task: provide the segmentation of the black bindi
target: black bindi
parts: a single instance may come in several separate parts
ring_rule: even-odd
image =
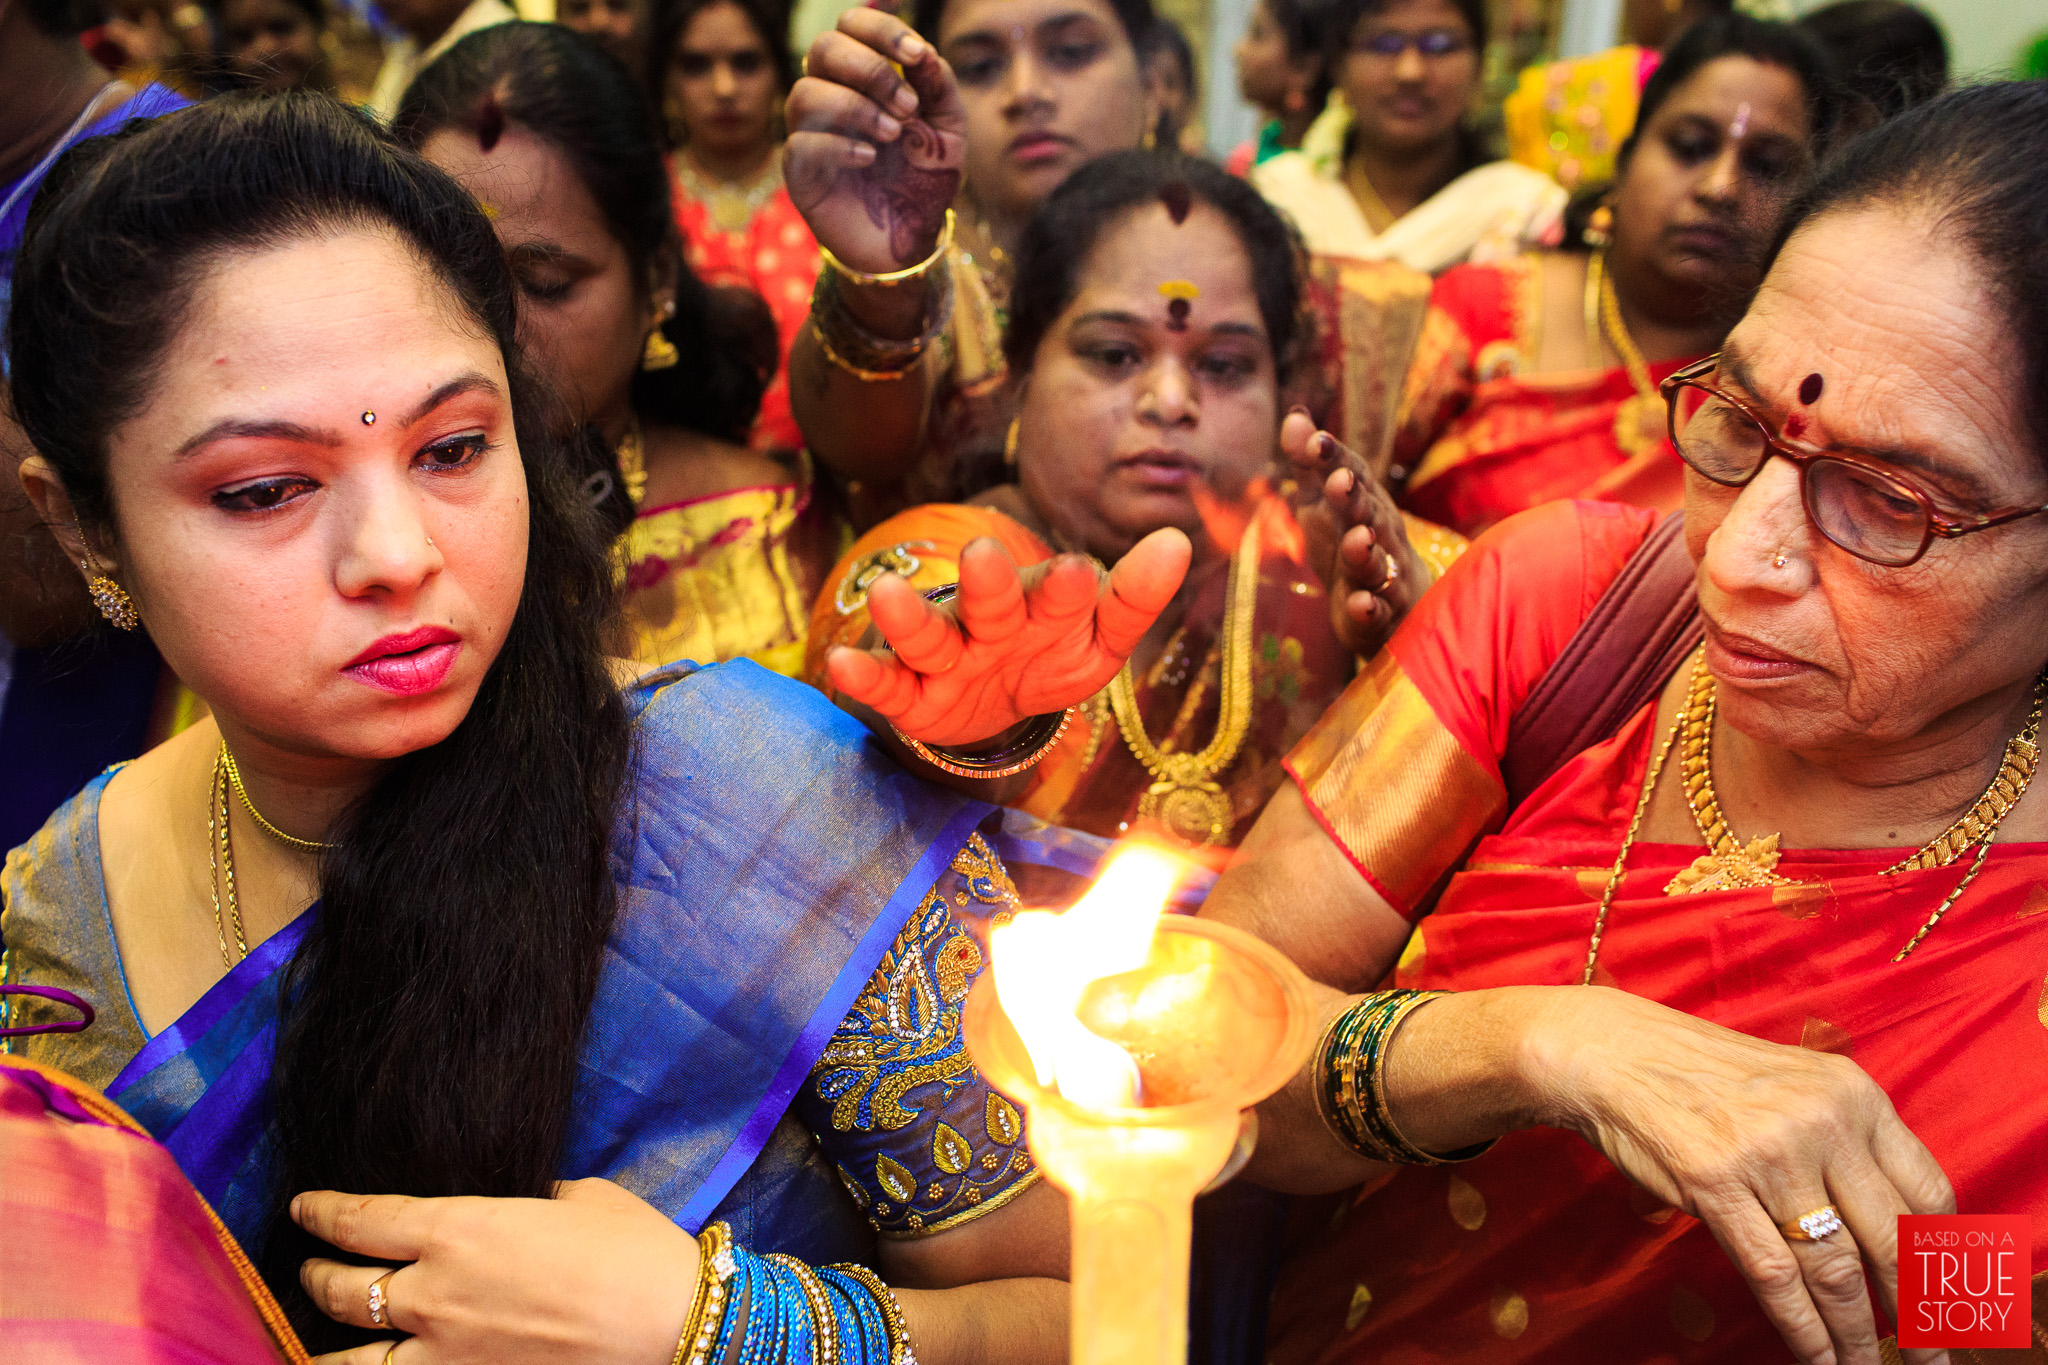
[[[1808,375],[1802,380],[1798,392],[1800,403],[1811,405],[1821,396],[1825,384],[1822,375],[1816,372]]]
[[[1162,187],[1160,191],[1160,198],[1175,225],[1183,224],[1191,209],[1192,203],[1190,189],[1184,181],[1175,180]]]
[[[1168,307],[1168,320],[1166,325],[1169,331],[1182,332],[1187,330],[1191,305],[1186,298],[1177,297],[1170,300]]]

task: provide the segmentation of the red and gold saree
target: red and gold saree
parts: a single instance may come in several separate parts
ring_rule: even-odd
[[[1400,985],[1452,990],[1578,982],[1597,906],[1640,790],[1654,737],[1654,704],[1572,759],[1510,813],[1498,766],[1515,712],[1657,518],[1613,504],[1559,503],[1517,518],[1476,542],[1287,762],[1317,817],[1372,884],[1417,925],[1394,976]],[[1950,1175],[1961,1213],[2033,1213],[2037,1323],[2048,1280],[2048,844],[1997,844],[1977,881],[1905,962],[1890,961],[1962,875],[1962,867],[1877,876],[1907,849],[1789,850],[1777,869],[1802,885],[1670,896],[1664,886],[1702,847],[1636,843],[1613,903],[1596,980],[1763,1039],[1847,1055],[1872,1076]],[[1498,1365],[1772,1365],[1792,1359],[1704,1225],[1643,1193],[1575,1134],[1544,1128],[1511,1134],[1473,1163],[1401,1170],[1346,1199],[1336,1219],[1291,1252],[1275,1299],[1270,1359],[1407,1365],[1467,1359]]]
[[[1562,497],[1612,501],[1663,511],[1675,510],[1682,496],[1682,465],[1662,434],[1662,405],[1636,393],[1626,368],[1534,374],[1542,314],[1540,260],[1524,255],[1501,263],[1459,266],[1438,278],[1404,387],[1392,449],[1401,504],[1418,515],[1471,536],[1519,511]],[[1649,366],[1653,385],[1687,362],[1689,357]]]

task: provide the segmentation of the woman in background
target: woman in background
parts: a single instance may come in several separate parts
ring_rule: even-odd
[[[1323,50],[1323,10],[1317,0],[1257,0],[1245,32],[1232,49],[1241,97],[1267,116],[1256,139],[1234,149],[1224,164],[1234,174],[1243,176],[1281,152],[1298,148],[1309,126],[1322,111],[1331,86]]]
[[[646,0],[557,0],[555,21],[597,43],[616,57],[631,71],[638,73],[645,69],[648,10]]]
[[[802,658],[806,610],[834,550],[831,530],[814,508],[808,475],[744,446],[774,357],[772,326],[753,296],[708,290],[681,261],[651,106],[625,69],[586,40],[557,26],[517,23],[471,35],[426,70],[408,92],[393,127],[397,137],[454,175],[489,208],[521,293],[520,324],[527,347],[564,395],[574,424],[591,428],[616,458],[616,469],[599,469],[594,494],[624,481],[610,505],[628,525],[621,545],[631,656],[646,664],[750,657],[780,672],[795,673]]]
[[[1297,223],[1312,255],[1360,260],[1393,260],[1431,275],[1469,258],[1487,260],[1513,254],[1527,244],[1557,241],[1566,196],[1550,178],[1512,162],[1489,160],[1467,120],[1480,79],[1480,56],[1486,41],[1485,9],[1479,0],[1334,0],[1328,20],[1326,57],[1338,94],[1306,134],[1299,150],[1277,155],[1252,169],[1253,184]]]
[[[866,591],[880,574],[898,572],[922,590],[955,581],[966,544],[992,537],[1023,565],[1078,551],[1112,564],[1147,534],[1172,525],[1197,546],[1190,575],[1122,674],[1080,712],[1054,751],[1024,778],[972,783],[977,793],[1054,822],[1114,839],[1136,828],[1175,839],[1210,864],[1220,864],[1285,777],[1278,763],[1350,681],[1357,659],[1336,626],[1358,608],[1369,651],[1463,545],[1454,536],[1409,542],[1390,506],[1376,525],[1384,540],[1365,567],[1378,593],[1333,605],[1287,503],[1271,495],[1285,387],[1301,347],[1299,242],[1252,188],[1205,160],[1128,151],[1088,162],[1048,197],[1021,242],[1005,349],[1018,406],[1003,465],[987,471],[989,486],[963,503],[914,507],[868,531],[834,570],[815,606],[807,680],[833,693],[824,665],[832,644],[862,644],[871,628]],[[1310,499],[1320,497],[1322,469],[1307,454],[1313,424],[1298,416],[1287,419]]]
[[[1682,496],[1682,467],[1669,446],[1658,385],[1666,375],[1716,348],[1759,278],[1759,263],[1779,213],[1832,135],[1841,107],[1826,54],[1793,27],[1730,14],[1702,21],[1681,37],[1644,90],[1641,126],[1623,146],[1617,179],[1593,215],[1589,252],[1543,252],[1503,262],[1460,266],[1438,279],[1402,399],[1388,473],[1405,508],[1470,536],[1523,508],[1556,498],[1591,498],[1670,510]]]
[[[807,314],[819,266],[815,238],[792,202],[783,179],[783,101],[795,77],[781,11],[765,0],[668,0],[656,13],[651,33],[649,86],[661,101],[669,134],[675,213],[689,266],[709,284],[740,284],[761,296],[774,316],[779,344],[777,372],[764,397],[750,443],[757,449],[797,450],[804,443],[791,412],[786,363]]]
[[[1150,0],[918,0],[915,30],[878,9],[854,8],[816,41],[790,102],[789,172],[792,196],[824,247],[849,269],[825,273],[791,359],[792,397],[809,449],[844,488],[855,529],[865,529],[906,506],[961,497],[963,467],[998,456],[1014,409],[1003,378],[1002,331],[1014,253],[1032,213],[1078,166],[1100,155],[1139,147],[1157,126],[1158,102],[1140,64],[1139,46],[1155,22]]]
[[[219,0],[215,13],[219,42],[218,55],[221,71],[233,84],[269,91],[300,88],[335,93],[335,76],[327,47],[329,17],[325,0]]]

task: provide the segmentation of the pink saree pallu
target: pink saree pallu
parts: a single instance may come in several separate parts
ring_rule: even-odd
[[[244,1253],[166,1151],[116,1105],[60,1071],[0,1054],[0,1359],[37,1365],[116,1362],[126,1365],[301,1365],[308,1358]]]

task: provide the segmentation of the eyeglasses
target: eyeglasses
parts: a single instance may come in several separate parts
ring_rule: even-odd
[[[2013,507],[1959,519],[1942,514],[1929,492],[1881,462],[1846,451],[1826,450],[1786,440],[1754,409],[1706,382],[1721,360],[1717,353],[1673,373],[1659,385],[1668,406],[1670,440],[1682,459],[1700,475],[1722,486],[1740,489],[1752,481],[1772,456],[1788,460],[1799,472],[1803,505],[1811,522],[1829,541],[1853,555],[1884,567],[1903,567],[1919,560],[1935,538],[1952,539],[2046,512],[2048,505]]]
[[[1472,45],[1464,35],[1455,29],[1433,28],[1413,34],[1389,30],[1378,31],[1354,37],[1348,46],[1351,52],[1391,59],[1397,58],[1411,47],[1422,56],[1432,58],[1449,56],[1466,50]]]

